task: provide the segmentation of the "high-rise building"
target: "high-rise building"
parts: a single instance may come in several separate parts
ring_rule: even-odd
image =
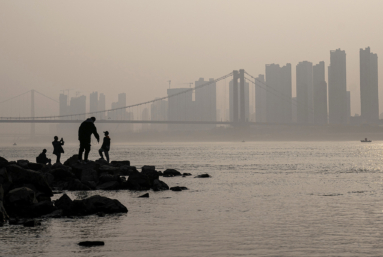
[[[59,115],[61,116],[69,114],[68,97],[68,96],[64,94],[60,94],[59,97]]]
[[[265,83],[264,76],[265,75],[259,75],[257,79],[255,81],[255,100],[256,110],[255,108],[256,114],[256,122],[267,122],[266,104],[267,90]]]
[[[200,121],[216,121],[217,117],[216,108],[216,82],[213,83],[214,79],[210,77],[209,81],[205,81],[204,78],[201,78],[197,81],[195,81],[195,89],[196,87],[195,94],[195,120]],[[198,128],[210,129],[208,128],[214,128],[215,124],[210,125],[202,125]],[[209,82],[211,83],[205,86],[201,86]]]
[[[278,123],[290,123],[292,120],[291,106],[292,90],[291,65],[289,63],[282,67],[277,64],[267,64],[265,68],[266,85],[267,89],[266,96],[266,108],[267,122]]]
[[[102,93],[101,92],[99,96],[98,107],[98,111],[105,111],[106,109],[106,99],[104,94]],[[106,113],[104,112],[100,113],[99,112],[99,117],[101,120],[105,120],[106,118]]]
[[[361,118],[363,123],[377,123],[379,120],[379,108],[378,85],[378,58],[376,54],[370,52],[370,46],[364,49],[360,49],[360,85],[361,107]]]
[[[90,95],[90,102],[89,100],[90,108],[90,112],[98,112],[98,92],[92,92]],[[97,120],[99,117],[98,113],[94,114],[91,114],[94,118],[95,116]]]
[[[314,110],[313,87],[313,69],[312,62],[304,61],[297,64],[296,69],[296,85],[297,117],[297,123],[314,123]]]
[[[328,91],[329,113],[329,124],[347,124],[347,93],[346,64],[346,54],[344,50],[337,49],[330,51],[330,64],[328,68]]]
[[[313,66],[313,83],[314,93],[313,97],[314,101],[314,123],[317,124],[327,124],[328,120],[327,103],[327,84],[325,80],[325,63],[322,61],[317,64]]]
[[[168,101],[164,100],[157,100],[151,104],[151,120],[154,121],[164,121],[168,120]],[[166,124],[151,124],[151,129],[159,131],[163,131],[166,130],[167,126]]]
[[[194,105],[192,97],[194,92],[188,88],[173,88],[167,90],[168,97],[168,121],[189,121],[194,120]],[[181,124],[169,124],[168,127],[169,130],[189,130],[192,126]]]
[[[229,105],[230,115],[229,113],[230,121],[233,122],[234,120],[233,113],[235,112],[233,111],[234,105],[233,101],[234,97],[233,87],[233,83],[232,79],[229,83]],[[244,89],[245,97],[245,120],[248,121],[249,121],[249,112],[250,108],[249,103],[249,83],[247,82],[244,83],[245,91]],[[238,94],[238,111],[240,107],[239,100],[239,92]]]
[[[351,123],[350,122],[351,112],[351,98],[350,91],[347,91],[347,124]]]
[[[77,119],[84,120],[86,117],[85,112],[86,114],[86,96],[82,95],[83,96],[73,97],[72,97],[70,101],[69,114],[74,115],[76,115],[75,118]],[[77,114],[82,114],[80,115]]]

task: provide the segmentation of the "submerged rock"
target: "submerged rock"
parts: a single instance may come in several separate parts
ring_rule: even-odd
[[[115,199],[111,199],[99,195],[95,195],[88,198],[81,200],[74,200],[72,207],[70,211],[72,215],[88,215],[95,214],[101,212],[109,214],[114,213],[127,213],[128,209],[117,200]]]
[[[94,246],[102,246],[106,244],[102,241],[84,241],[77,243],[81,246],[89,247]]]
[[[207,174],[202,174],[195,177],[196,178],[207,178],[212,177],[210,175],[206,173]]]
[[[39,220],[34,219],[33,220],[29,220],[23,223],[24,227],[33,227],[41,225],[41,222],[37,221]]]
[[[146,194],[139,196],[139,198],[149,198],[149,193],[146,193]]]
[[[178,171],[174,169],[168,169],[163,172],[163,176],[181,176],[182,174]]]
[[[175,191],[179,191],[188,190],[188,188],[184,187],[177,186],[175,187],[171,187],[170,190]]]

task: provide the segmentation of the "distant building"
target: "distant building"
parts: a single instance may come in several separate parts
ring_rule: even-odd
[[[360,85],[361,107],[361,118],[364,123],[377,123],[379,120],[379,108],[378,85],[378,55],[370,52],[370,46],[364,49],[360,49]]]
[[[347,91],[347,124],[349,124],[351,115],[351,98],[350,91]]]
[[[233,114],[234,112],[234,105],[233,101],[234,97],[233,86],[233,82],[232,79],[229,83],[229,106],[230,114],[229,112],[230,121],[233,122],[234,120]],[[245,91],[245,120],[248,121],[249,121],[249,112],[250,108],[249,103],[249,83],[247,82],[244,83]],[[238,94],[238,111],[240,107],[239,104],[239,92]]]
[[[87,118],[85,114],[86,112],[86,96],[82,95],[83,96],[73,97],[72,97],[70,101],[69,114],[74,115],[75,119],[79,119],[82,120]],[[82,115],[77,115],[80,114]]]
[[[98,107],[98,111],[105,111],[106,109],[106,98],[104,94],[102,93],[101,92],[99,96]],[[106,113],[104,112],[100,113],[99,112],[99,117],[101,120],[105,120],[106,118]]]
[[[69,114],[68,97],[68,96],[64,94],[60,94],[59,97],[59,115],[61,116]]]
[[[154,121],[164,121],[168,120],[168,101],[164,100],[160,100],[153,102],[151,105],[151,120]],[[165,124],[158,124],[152,123],[151,125],[151,129],[159,131],[163,131],[167,129],[167,125]]]
[[[325,63],[322,61],[317,64],[313,66],[313,82],[314,96],[313,94],[314,104],[313,106],[314,110],[314,123],[317,124],[327,124],[328,122],[327,99],[327,84],[325,80]]]
[[[267,64],[265,68],[266,85],[266,110],[267,122],[278,123],[290,123],[292,120],[291,106],[292,90],[291,65],[289,63],[282,67],[277,64]]]
[[[328,68],[328,91],[329,113],[329,124],[347,124],[348,117],[347,112],[347,93],[346,64],[346,53],[342,50],[338,49],[336,50],[330,51],[330,64]]]
[[[197,81],[195,81],[195,104],[194,102],[195,109],[195,113],[194,113],[196,121],[217,121],[216,100],[216,82],[212,83],[215,80],[211,77],[208,82],[203,79],[205,78],[201,78]],[[208,128],[213,128],[217,125],[213,124],[211,125],[198,125],[199,128],[210,129]],[[201,86],[209,82],[211,84],[205,86]]]
[[[296,97],[293,97],[292,100],[292,122],[297,123],[297,106]]]
[[[264,75],[259,75],[257,79],[255,81],[255,106],[256,104],[255,111],[256,113],[255,118],[256,122],[267,122],[267,115],[266,110],[267,106],[266,101],[267,93],[267,89],[264,78]]]
[[[194,104],[192,98],[194,93],[188,88],[173,88],[167,90],[168,97],[168,121],[190,121],[194,120]],[[172,131],[179,130],[190,130],[191,126],[184,124],[168,124],[168,129]]]
[[[307,61],[299,62],[296,68],[296,85],[297,117],[297,123],[314,123],[314,110],[313,87],[313,70],[312,63]]]
[[[90,106],[90,112],[98,112],[98,92],[92,92],[90,95],[90,102],[89,100]],[[95,116],[97,120],[99,117],[98,113],[94,114],[91,114],[94,118]]]
[[[144,108],[142,112],[141,119],[144,121],[148,121],[150,120],[150,116],[148,108]],[[142,126],[142,131],[147,131],[149,130],[150,124],[148,123],[143,123]]]

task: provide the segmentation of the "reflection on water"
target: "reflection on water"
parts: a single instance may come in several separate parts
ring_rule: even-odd
[[[294,256],[380,256],[382,251],[383,225],[382,169],[383,145],[375,142],[367,145],[356,142],[297,142],[239,143],[180,143],[168,144],[164,143],[122,146],[115,146],[111,154],[117,160],[129,159],[135,166],[154,165],[159,169],[174,168],[197,175],[208,172],[213,178],[201,179],[191,177],[161,178],[170,186],[186,186],[190,190],[179,192],[150,192],[150,198],[137,198],[144,192],[114,191],[73,192],[68,195],[73,199],[81,199],[97,194],[118,199],[130,210],[127,214],[96,216],[69,219],[52,219],[43,221],[41,227],[27,228],[16,226],[7,226],[0,228],[0,256]],[[35,159],[36,148],[0,148],[0,155],[10,159]],[[84,240],[105,240],[105,247],[82,248],[76,244]],[[77,152],[76,147],[67,147],[63,159]],[[94,150],[91,158],[98,158]]]

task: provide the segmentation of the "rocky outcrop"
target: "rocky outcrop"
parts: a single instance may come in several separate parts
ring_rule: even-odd
[[[8,165],[8,160],[4,159],[6,158],[0,157],[0,169]]]
[[[88,215],[95,214],[99,212],[108,214],[115,213],[127,213],[128,209],[117,200],[115,199],[111,199],[99,195],[95,195],[90,197],[83,200],[75,200],[72,202],[72,206],[70,210],[70,215]]]
[[[152,190],[153,189],[155,191],[160,191],[169,190],[169,186],[164,182],[159,180],[160,179],[157,179],[153,180]]]
[[[126,160],[124,161],[113,161],[112,160],[111,165],[117,167],[126,166],[130,166],[130,161]]]
[[[210,178],[211,176],[210,175],[206,173],[207,174],[201,174],[196,176],[195,178]]]
[[[167,169],[163,172],[163,176],[166,177],[179,176],[183,175],[180,172],[174,169]]]
[[[184,187],[177,186],[175,187],[171,187],[170,190],[175,191],[179,191],[188,190],[188,188]]]

